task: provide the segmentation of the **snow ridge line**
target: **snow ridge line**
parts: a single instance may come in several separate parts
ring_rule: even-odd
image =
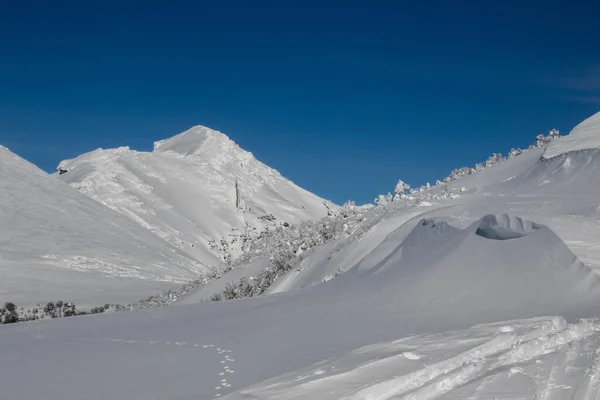
[[[580,340],[598,331],[599,327],[590,323],[584,322],[580,324],[567,326],[563,318],[555,318],[538,328],[519,336],[502,334],[497,336],[485,343],[450,358],[405,375],[365,387],[352,395],[344,398],[344,400],[391,400],[413,391],[406,399],[420,400],[434,398],[455,388],[490,371],[554,352],[560,347],[573,341]],[[503,354],[496,363],[491,363],[485,359],[496,354]]]

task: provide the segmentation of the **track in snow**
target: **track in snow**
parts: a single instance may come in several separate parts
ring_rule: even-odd
[[[358,350],[344,360],[321,363],[300,374],[284,376],[230,395],[227,399],[293,400],[315,398],[331,400],[392,400],[467,399],[475,400],[494,398],[493,392],[499,387],[523,386],[522,391],[539,400],[600,400],[598,393],[600,381],[600,352],[596,351],[595,360],[587,369],[587,373],[576,373],[578,369],[574,365],[590,357],[590,350],[584,351],[580,343],[587,343],[593,349],[600,345],[600,326],[588,321],[582,321],[576,324],[568,324],[561,318],[549,318],[529,327],[495,326],[495,334],[490,335],[489,326],[487,339],[478,332],[472,338],[461,334],[448,336],[445,344],[436,335],[408,338],[402,341],[373,346]],[[351,367],[346,364],[367,353],[374,359]],[[414,369],[414,363],[421,363],[421,357],[423,361],[420,368]],[[408,352],[407,350],[420,343],[421,347]],[[529,386],[538,386],[532,394]],[[546,369],[546,375],[540,372],[543,365]],[[440,354],[452,355],[440,358]]]

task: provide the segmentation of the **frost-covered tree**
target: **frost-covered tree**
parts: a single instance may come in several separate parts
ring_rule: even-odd
[[[63,308],[64,304],[63,301],[60,300],[55,303],[56,308],[55,308],[58,319],[59,318],[64,316],[63,313]]]
[[[508,158],[511,159],[520,155],[523,153],[523,150],[519,149],[521,148],[514,149],[516,148],[511,148],[511,149],[508,155]]]
[[[536,142],[532,147],[532,148],[541,147],[547,144],[553,140],[559,137],[560,137],[560,133],[557,129],[553,129],[551,130],[550,130],[547,136],[540,134],[536,136]]]
[[[44,311],[46,315],[52,318],[56,318],[57,316],[56,307],[54,303],[55,302],[48,302],[46,306],[44,307]]]
[[[399,179],[394,190],[394,193],[393,200],[396,200],[405,197],[407,192],[411,189],[411,186],[403,181]]]
[[[68,317],[77,315],[77,312],[75,304],[68,302],[70,303],[65,303],[63,306],[63,315],[64,317]]]
[[[15,304],[11,302],[6,302],[2,314],[2,320],[1,322],[5,324],[10,324],[19,322],[19,318],[17,312],[17,308]]]
[[[485,168],[493,166],[505,160],[504,156],[500,153],[493,153],[493,155],[488,158],[485,163]]]
[[[393,201],[393,198],[391,194],[389,193],[386,195],[379,195],[374,201],[377,206],[383,206]]]
[[[461,167],[463,168],[456,169],[451,172],[449,176],[444,179],[444,182],[448,182],[456,180],[462,178],[462,177],[470,175],[475,172],[475,169],[474,169],[470,167]]]
[[[12,313],[16,312],[16,307],[15,303],[9,302],[7,302],[6,301],[4,309],[5,308],[7,312]]]

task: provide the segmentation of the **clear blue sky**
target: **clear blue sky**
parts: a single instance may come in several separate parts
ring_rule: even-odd
[[[305,188],[339,203],[351,198],[363,203],[393,189],[398,177],[415,185],[446,176],[453,168],[476,163],[491,154],[530,144],[536,135],[555,127],[566,133],[573,125],[600,109],[600,3],[596,1],[383,1],[280,1],[214,0],[200,1],[23,1],[4,1],[0,16],[0,142],[47,171],[53,171],[60,160],[100,147],[127,145],[138,150],[151,150],[153,142],[199,124],[221,130],[260,159]]]

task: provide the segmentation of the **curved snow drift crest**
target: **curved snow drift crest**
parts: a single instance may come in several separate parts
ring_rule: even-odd
[[[487,215],[481,219],[475,233],[477,235],[487,239],[496,240],[509,240],[523,237],[544,227],[543,226],[530,221],[524,220],[518,217],[503,214],[501,215]]]

